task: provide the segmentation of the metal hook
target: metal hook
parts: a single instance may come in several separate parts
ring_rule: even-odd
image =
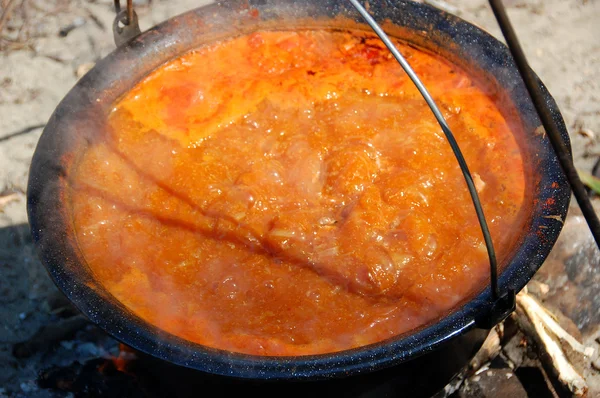
[[[134,18],[133,0],[127,0],[127,22],[121,21],[124,25],[129,25],[130,23]],[[114,0],[114,4],[116,13],[119,14],[121,11],[121,7],[120,0]]]
[[[127,10],[121,10],[120,0],[114,0],[115,8],[117,15],[113,23],[113,33],[116,46],[118,47],[126,43],[141,33],[139,26],[137,14],[135,12],[133,8],[133,0],[127,0]]]

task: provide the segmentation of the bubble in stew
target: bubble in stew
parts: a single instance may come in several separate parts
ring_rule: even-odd
[[[404,72],[378,39],[363,32],[301,31],[263,31],[199,48],[161,66],[114,104],[105,133],[84,152],[71,185],[70,196],[78,246],[97,280],[133,313],[166,332],[203,345],[239,353],[284,356],[330,353],[375,343],[410,332],[445,315],[489,284],[489,263],[478,221],[459,166],[435,118]],[[399,42],[398,46],[435,98],[457,139],[473,175],[501,264],[508,257],[526,220],[529,181],[515,136],[522,133],[491,84],[473,77],[443,58]]]

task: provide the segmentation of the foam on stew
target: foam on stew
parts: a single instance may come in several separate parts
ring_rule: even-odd
[[[404,72],[377,38],[364,33],[313,30],[260,32],[200,48],[160,67],[117,102],[108,118],[109,130],[83,154],[71,186],[72,212],[77,241],[87,263],[100,283],[132,312],[168,333],[216,348],[249,354],[282,356],[327,353],[362,346],[405,333],[434,320],[486,286],[489,274],[487,254],[474,209],[458,164],[436,120]],[[514,129],[492,89],[440,57],[400,43],[400,49],[440,106],[460,145],[475,180],[501,263],[509,254],[525,221],[527,177]]]

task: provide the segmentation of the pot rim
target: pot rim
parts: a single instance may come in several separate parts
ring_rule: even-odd
[[[266,357],[228,352],[192,343],[163,331],[137,317],[102,288],[80,264],[83,257],[67,232],[73,228],[69,219],[65,192],[70,166],[75,161],[72,151],[90,140],[84,131],[95,131],[103,127],[95,121],[99,113],[105,112],[123,90],[122,85],[125,80],[132,86],[159,65],[198,45],[196,35],[218,38],[223,27],[234,19],[240,24],[233,29],[240,34],[251,31],[258,21],[253,10],[266,20],[278,23],[283,14],[292,18],[307,17],[327,20],[344,16],[368,30],[354,10],[335,0],[304,0],[300,1],[254,0],[247,9],[232,9],[230,2],[221,2],[184,13],[146,31],[102,60],[78,82],[55,110],[40,139],[31,164],[28,191],[28,214],[32,233],[39,255],[56,285],[88,318],[117,339],[138,350],[173,363],[215,374],[245,378],[272,379],[317,379],[346,376],[372,371],[408,361],[431,351],[476,327],[476,318],[488,310],[491,297],[489,287],[443,318],[416,330],[375,344],[335,353],[296,357]],[[540,123],[507,48],[487,33],[459,18],[427,5],[403,0],[394,3],[372,2],[371,11],[379,22],[389,19],[402,28],[416,33],[418,45],[431,41],[490,74],[506,91],[508,97],[519,111],[532,155],[532,165],[539,175],[529,228],[497,280],[501,291],[519,291],[525,286],[549,254],[561,230],[567,212],[570,200],[570,189],[546,136],[532,134]],[[568,133],[556,104],[545,88],[545,98],[564,139],[568,143]]]

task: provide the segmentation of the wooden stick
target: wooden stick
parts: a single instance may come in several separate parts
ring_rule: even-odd
[[[472,372],[476,372],[484,365],[492,361],[501,351],[501,342],[504,332],[504,324],[502,323],[492,329],[490,333],[477,353],[470,363],[469,366]]]
[[[573,357],[570,361],[569,356],[578,356],[581,362],[588,362],[595,351],[590,347],[586,347],[580,343],[557,323],[552,315],[525,291],[517,294],[517,322],[523,331],[534,340],[540,358],[553,375],[575,396],[586,396],[588,388],[587,383],[572,363]]]

